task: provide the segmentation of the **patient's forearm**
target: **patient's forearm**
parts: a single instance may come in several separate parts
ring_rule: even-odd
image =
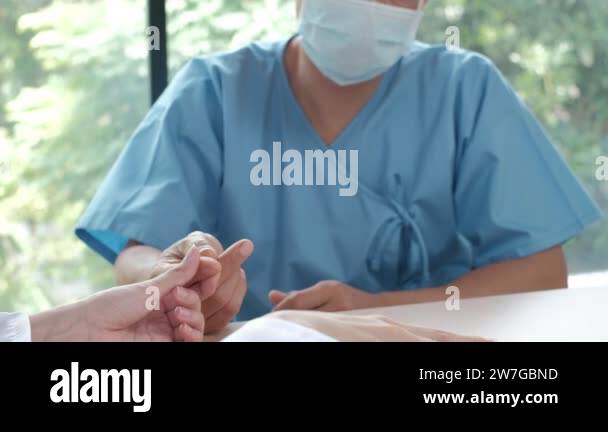
[[[493,264],[472,271],[450,284],[459,288],[461,298],[468,298],[550,289],[563,288],[567,287],[567,269],[565,259],[561,247],[557,247],[526,258]],[[412,291],[379,294],[382,304],[386,306],[441,301],[446,299],[446,286]]]
[[[86,341],[88,338],[88,328],[84,324],[86,320],[86,313],[85,302],[81,301],[39,313],[30,316],[31,332],[32,342],[39,342]]]
[[[157,249],[151,247],[130,242],[128,246],[119,256],[115,264],[115,277],[118,285],[128,285],[150,279],[150,276],[154,267],[158,262],[161,252]]]

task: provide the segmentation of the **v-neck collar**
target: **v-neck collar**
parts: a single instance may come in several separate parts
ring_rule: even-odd
[[[324,150],[331,149],[345,149],[350,147],[348,139],[361,123],[367,120],[372,112],[379,106],[392,79],[401,61],[385,72],[378,87],[372,96],[365,104],[353,119],[338,135],[331,144],[327,145],[316,130],[302,107],[293,90],[289,81],[285,61],[285,56],[286,50],[289,45],[299,34],[295,34],[277,47],[276,59],[279,72],[279,76],[280,84],[283,88],[285,107],[294,107],[295,112],[306,133],[310,135],[316,146]],[[289,112],[285,108],[284,113]]]

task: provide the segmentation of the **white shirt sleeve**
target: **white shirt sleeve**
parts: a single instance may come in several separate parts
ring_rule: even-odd
[[[0,342],[31,342],[31,330],[30,321],[28,315],[20,313],[0,313]]]
[[[222,340],[222,342],[337,342],[337,340],[313,329],[288,321],[276,318],[263,317],[249,322],[234,333]]]

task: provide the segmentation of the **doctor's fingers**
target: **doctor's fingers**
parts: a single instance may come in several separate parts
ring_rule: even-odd
[[[226,304],[225,304],[214,313],[210,315],[205,314],[206,320],[206,334],[214,334],[224,329],[229,323],[239,312],[243,303],[247,290],[247,281],[245,272],[241,270],[234,277],[234,281],[230,280],[231,284],[235,284],[232,295]]]
[[[241,288],[242,291],[241,285],[244,284],[247,286],[247,280],[244,271],[239,270],[239,271],[233,274],[231,278],[219,286],[214,295],[213,295],[203,302],[203,313],[208,321],[209,320],[222,309],[226,309],[230,304],[234,296]],[[226,313],[232,312],[234,316],[239,310],[225,310]]]
[[[221,286],[236,274],[240,272],[241,268],[244,263],[252,254],[254,250],[254,244],[249,240],[244,239],[235,243],[226,250],[218,259],[222,268],[219,284]]]
[[[204,277],[201,279],[197,278],[194,284],[190,284],[189,288],[196,290],[199,295],[202,302],[203,302],[212,297],[216,293],[219,286],[219,281],[221,274],[221,266],[218,262],[219,271],[214,275],[210,277]]]
[[[274,311],[287,310],[319,310],[329,302],[331,297],[331,292],[323,284],[318,284],[310,288],[290,293],[273,309]],[[277,295],[271,293],[271,297],[278,297]]]
[[[200,254],[193,246],[178,263],[167,267],[164,272],[149,281],[150,285],[158,287],[161,291],[162,297],[171,292],[172,289],[177,286],[183,286],[192,282],[196,275],[200,266]]]
[[[268,295],[269,300],[272,305],[275,306],[279,304],[290,294],[275,290],[271,290]]]

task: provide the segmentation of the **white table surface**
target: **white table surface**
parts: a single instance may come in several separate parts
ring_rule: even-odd
[[[460,300],[460,311],[448,311],[444,302],[394,307],[356,312],[360,314],[371,313],[385,315],[397,321],[415,325],[424,326],[471,336],[480,336],[499,341],[608,341],[608,285],[604,287],[551,290],[520,294],[514,294],[473,299]]]
[[[383,315],[403,323],[433,328],[471,336],[480,336],[499,341],[608,341],[608,283],[605,287],[560,289],[518,294],[460,300],[460,311],[448,311],[443,302],[354,311],[349,313],[360,315],[375,314]],[[227,333],[235,331],[241,324],[232,324]]]

